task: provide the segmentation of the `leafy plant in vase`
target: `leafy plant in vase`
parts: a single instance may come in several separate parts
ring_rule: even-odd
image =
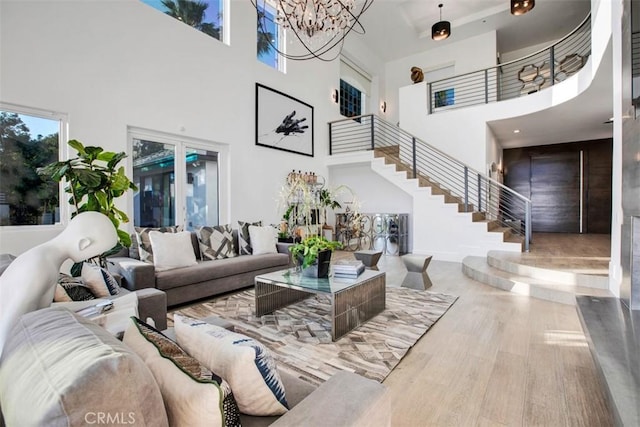
[[[68,183],[64,191],[70,194],[69,203],[74,206],[75,210],[71,215],[71,219],[81,212],[90,211],[96,211],[108,216],[117,230],[119,242],[114,248],[92,260],[106,268],[106,257],[117,252],[123,247],[129,247],[131,243],[130,235],[126,232],[119,229],[120,223],[127,223],[129,219],[126,214],[115,206],[115,199],[123,195],[128,190],[138,190],[125,174],[124,166],[117,166],[127,155],[123,152],[116,153],[104,151],[101,147],[85,146],[77,140],[70,140],[67,144],[78,152],[78,156],[65,161],[54,162],[38,170],[39,174],[60,183],[63,179]],[[82,267],[82,262],[73,266],[71,270],[72,274],[78,275]]]
[[[333,250],[342,248],[342,243],[335,241],[328,241],[324,236],[310,236],[295,244],[289,247],[292,257],[302,269],[302,274],[306,276],[313,277],[324,278],[328,277],[330,261]]]

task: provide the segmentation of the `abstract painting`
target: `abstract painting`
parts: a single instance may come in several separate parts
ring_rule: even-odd
[[[313,128],[314,124],[313,107],[289,95],[256,83],[256,145],[262,146],[314,157],[314,143]]]

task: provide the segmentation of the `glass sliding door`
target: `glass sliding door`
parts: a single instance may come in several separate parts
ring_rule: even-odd
[[[133,138],[133,182],[137,185],[139,190],[134,197],[134,225],[140,227],[159,227],[176,225],[175,178],[176,170],[175,166],[176,146],[172,144]]]
[[[218,190],[219,186],[219,176],[218,153],[204,149],[190,147],[186,147],[185,150],[186,181],[185,196],[186,228],[192,230],[202,226],[211,226],[219,224],[219,206],[218,202],[219,198]]]

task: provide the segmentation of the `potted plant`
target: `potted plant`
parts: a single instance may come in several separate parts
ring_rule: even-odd
[[[289,248],[293,258],[302,269],[303,275],[308,276],[322,278],[328,277],[330,260],[333,250],[342,248],[342,243],[335,241],[330,241],[322,236],[314,236],[305,237],[301,242],[292,245]]]
[[[108,152],[99,147],[85,146],[77,140],[70,140],[67,144],[78,152],[78,156],[65,161],[54,162],[38,170],[41,175],[57,182],[66,180],[65,192],[70,194],[69,203],[74,206],[75,210],[71,215],[71,219],[81,212],[90,211],[100,212],[109,217],[118,232],[119,242],[113,249],[100,255],[96,261],[101,267],[106,267],[106,257],[117,252],[123,247],[128,247],[132,244],[129,233],[119,229],[119,225],[130,221],[126,214],[115,206],[115,199],[123,195],[128,190],[138,190],[125,174],[124,167],[117,164],[127,156],[124,152]],[[74,275],[81,270],[82,262],[73,266],[72,271]]]

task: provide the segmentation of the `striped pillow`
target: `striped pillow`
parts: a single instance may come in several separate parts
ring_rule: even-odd
[[[237,251],[239,255],[251,255],[253,251],[251,246],[251,242],[249,230],[249,226],[262,226],[262,221],[259,221],[252,223],[242,221],[238,221],[239,228],[238,233],[238,243],[239,247]]]

